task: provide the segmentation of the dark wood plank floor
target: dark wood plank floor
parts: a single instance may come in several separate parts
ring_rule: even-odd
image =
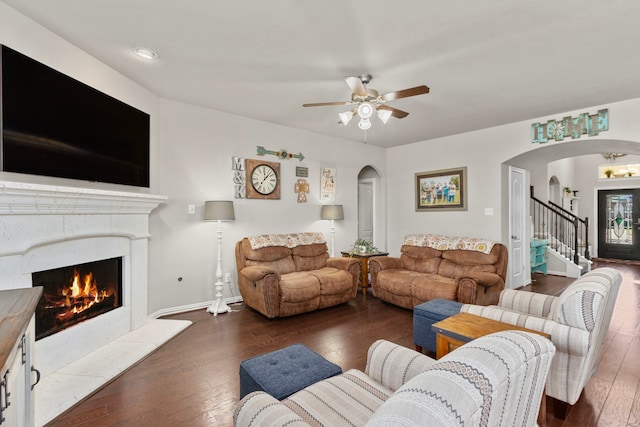
[[[356,299],[343,305],[289,318],[269,320],[241,304],[233,305],[234,312],[214,317],[202,310],[167,317],[194,321],[193,325],[122,375],[51,422],[48,426],[232,426],[232,412],[238,400],[239,388],[238,369],[240,361],[252,356],[277,349],[293,343],[303,343],[344,369],[356,368],[365,369],[367,347],[378,338],[384,338],[412,348],[412,312],[383,302],[370,295],[364,296],[359,292]],[[619,269],[624,277],[598,371],[564,421],[556,418],[548,411],[547,420],[549,426],[640,426],[640,265],[612,264],[599,262],[596,266],[612,266]],[[571,281],[565,278],[535,274],[533,283],[526,289],[547,294],[558,294]]]

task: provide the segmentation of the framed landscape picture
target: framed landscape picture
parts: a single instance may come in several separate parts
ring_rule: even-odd
[[[467,186],[466,179],[467,167],[461,167],[459,168],[447,169],[417,173],[415,175],[415,189],[416,211],[426,211],[467,210]]]

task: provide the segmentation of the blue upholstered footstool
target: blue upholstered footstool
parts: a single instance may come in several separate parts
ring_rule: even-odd
[[[245,360],[240,363],[240,398],[254,391],[264,391],[276,398],[281,400],[310,385],[319,381],[342,373],[342,369],[337,365],[332,363],[302,344],[295,344],[288,347]]]
[[[454,315],[459,313],[463,304],[459,302],[442,299],[434,299],[415,306],[413,312],[414,343],[418,351],[422,351],[422,349],[426,349],[434,353],[436,352],[436,334],[432,329],[433,324]]]

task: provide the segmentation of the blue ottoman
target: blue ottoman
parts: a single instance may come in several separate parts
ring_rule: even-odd
[[[414,343],[418,352],[425,348],[434,354],[436,351],[436,334],[432,329],[432,324],[459,313],[463,304],[459,302],[442,299],[434,299],[415,306],[413,312]]]
[[[241,361],[239,370],[240,380],[240,398],[254,391],[264,391],[276,398],[281,400],[310,385],[319,381],[342,373],[342,369],[337,365],[332,363],[302,344],[295,344],[285,348]]]

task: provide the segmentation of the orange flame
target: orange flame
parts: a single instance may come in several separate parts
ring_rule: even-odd
[[[69,317],[70,314],[75,314],[83,312],[92,306],[101,302],[110,295],[105,291],[100,292],[92,272],[90,272],[82,277],[78,270],[74,268],[74,275],[70,286],[62,289],[61,293],[64,298],[64,306],[70,308],[65,313],[61,313],[57,316],[61,318]]]

